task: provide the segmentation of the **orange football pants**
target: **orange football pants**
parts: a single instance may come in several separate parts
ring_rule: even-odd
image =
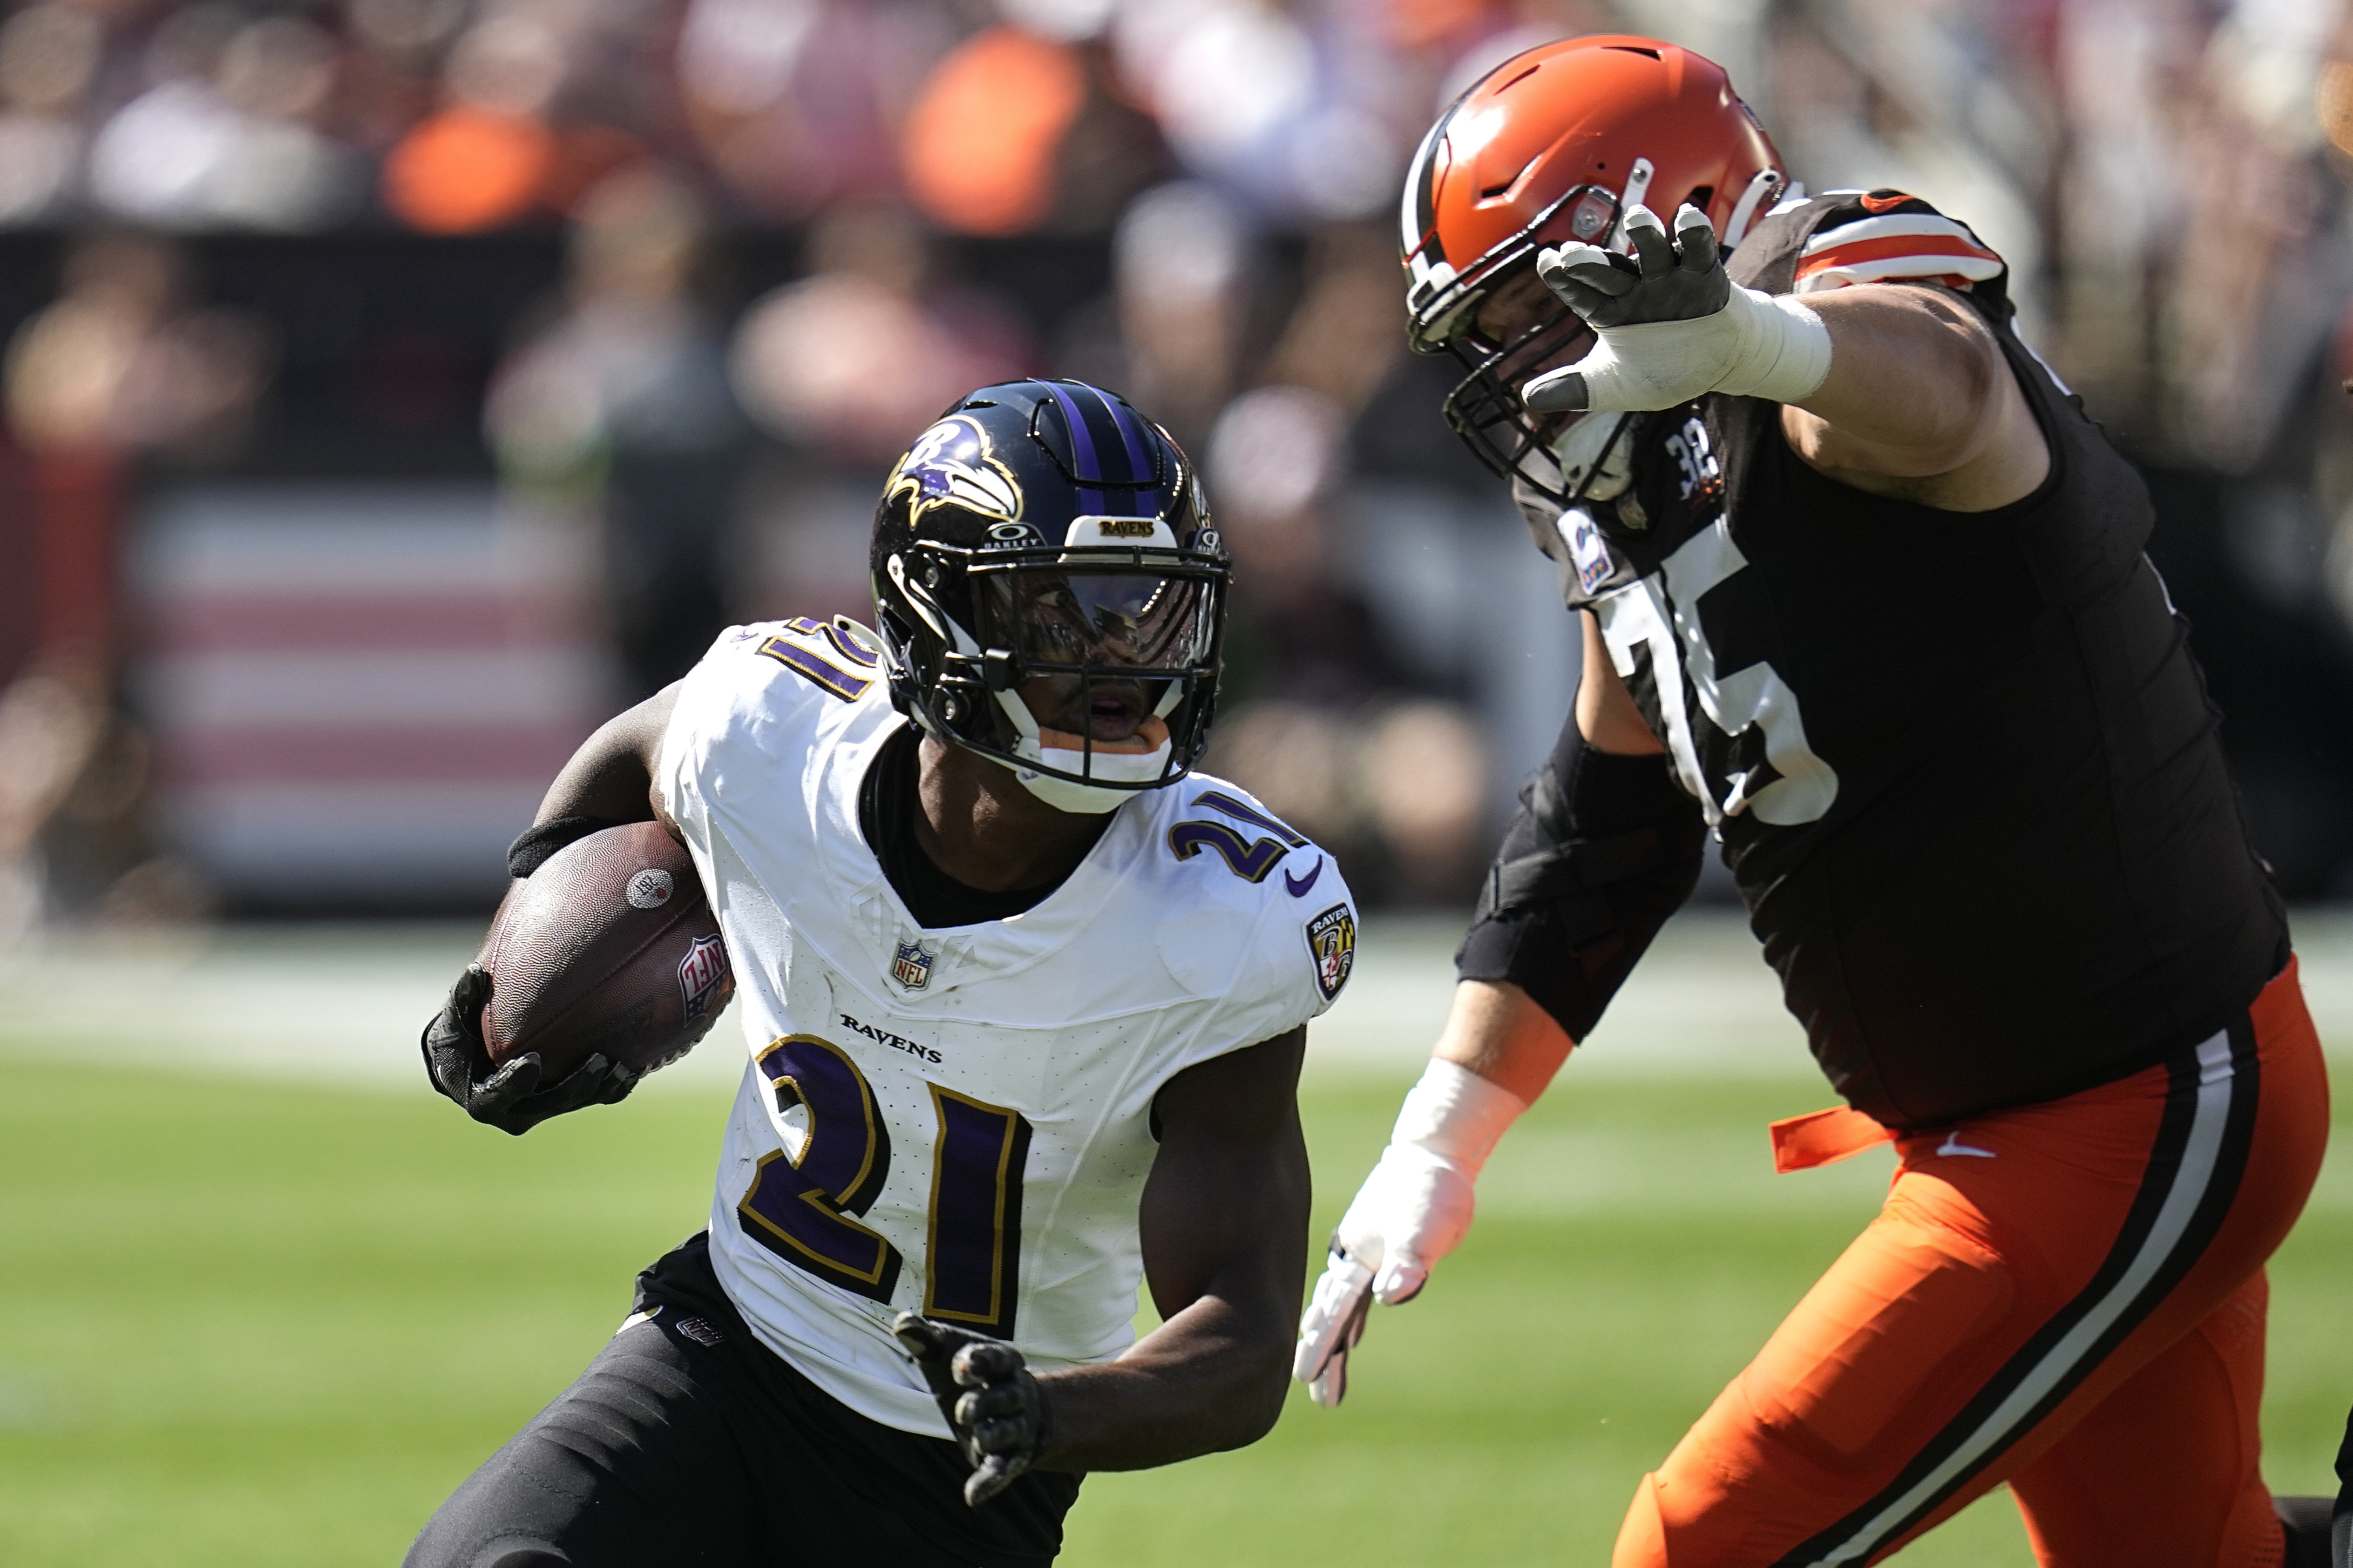
[[[1900,1163],[1883,1208],[1638,1491],[1619,1536],[1612,1568],[1748,1568],[1875,1563],[1999,1485],[2009,1483],[2044,1568],[2277,1568],[2284,1543],[2258,1468],[2266,1299],[2263,1264],[2290,1229],[2316,1175],[2328,1130],[2326,1071],[2292,962],[2233,1026],[2169,1061],[2086,1092],[1898,1139]]]

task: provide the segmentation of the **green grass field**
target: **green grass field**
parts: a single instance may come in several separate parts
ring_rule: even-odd
[[[511,1140],[477,1128],[427,1095],[16,1060],[0,1111],[0,1561],[16,1568],[390,1564],[448,1489],[574,1374],[625,1313],[633,1270],[702,1221],[724,1094],[706,1085],[669,1088]],[[1072,1565],[1602,1563],[1630,1490],[1873,1210],[1886,1157],[1786,1178],[1770,1176],[1760,1124],[1828,1099],[1800,1079],[1702,1087],[1571,1072],[1490,1168],[1480,1226],[1419,1302],[1377,1317],[1348,1406],[1326,1413],[1297,1397],[1275,1434],[1251,1449],[1157,1472],[1095,1478],[1071,1520]],[[2353,1386],[2353,1185],[2336,1166],[2275,1267],[2268,1474],[2278,1490],[2322,1490]],[[1318,1234],[1329,1225],[1383,1140],[1402,1083],[1356,1078],[1312,1081],[1304,1104],[1319,1176]],[[2015,1516],[1996,1496],[1905,1554],[1907,1563],[1990,1566],[2028,1561]]]

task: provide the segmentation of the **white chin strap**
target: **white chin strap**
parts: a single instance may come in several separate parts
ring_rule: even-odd
[[[1059,731],[1041,730],[1021,699],[1008,689],[995,694],[1019,734],[1014,754],[1044,767],[1131,785],[1152,786],[1163,780],[1172,752],[1172,740],[1162,714],[1148,717],[1130,742],[1089,743],[1083,737]],[[1061,811],[1089,815],[1108,813],[1133,797],[1136,790],[1107,787],[1026,768],[1016,768],[1014,776],[1037,797]],[[1174,706],[1177,682],[1171,682],[1170,697],[1162,706]]]

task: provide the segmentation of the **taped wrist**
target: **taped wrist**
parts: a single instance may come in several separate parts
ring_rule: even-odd
[[[1525,1101],[1478,1074],[1450,1060],[1433,1059],[1403,1102],[1392,1136],[1392,1143],[1418,1147],[1457,1169],[1467,1179],[1475,1181],[1500,1138],[1528,1108]]]
[[[1799,402],[1817,390],[1827,378],[1832,353],[1829,332],[1817,313],[1794,296],[1770,295],[1735,285],[1727,307],[1741,317],[1739,355],[1713,385],[1714,390],[1736,395],[1755,396],[1786,404]]]
[[[1515,984],[1553,1017],[1574,1042],[1585,1039],[1615,992],[1667,918],[1687,899],[1697,879],[1705,834],[1698,804],[1682,790],[1663,756],[1622,756],[1599,752],[1582,739],[1571,716],[1552,758],[1529,786],[1488,877],[1474,920],[1455,956],[1460,978]]]
[[[527,879],[557,852],[590,834],[625,825],[616,820],[585,816],[565,816],[532,826],[512,842],[507,852],[507,867],[511,877],[519,879]]]
[[[1567,372],[1582,375],[1587,407],[1596,410],[1655,410],[1673,407],[1713,390],[1792,404],[1812,394],[1826,379],[1831,358],[1831,336],[1816,312],[1794,297],[1768,295],[1735,285],[1724,308],[1704,317],[1599,329],[1595,349]],[[1531,393],[1550,376],[1530,383]]]

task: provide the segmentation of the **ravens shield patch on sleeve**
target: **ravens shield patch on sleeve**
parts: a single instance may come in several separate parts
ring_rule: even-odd
[[[1351,909],[1345,903],[1333,906],[1314,918],[1306,926],[1304,934],[1314,964],[1316,985],[1326,1003],[1335,999],[1345,984],[1353,967],[1356,927]]]

